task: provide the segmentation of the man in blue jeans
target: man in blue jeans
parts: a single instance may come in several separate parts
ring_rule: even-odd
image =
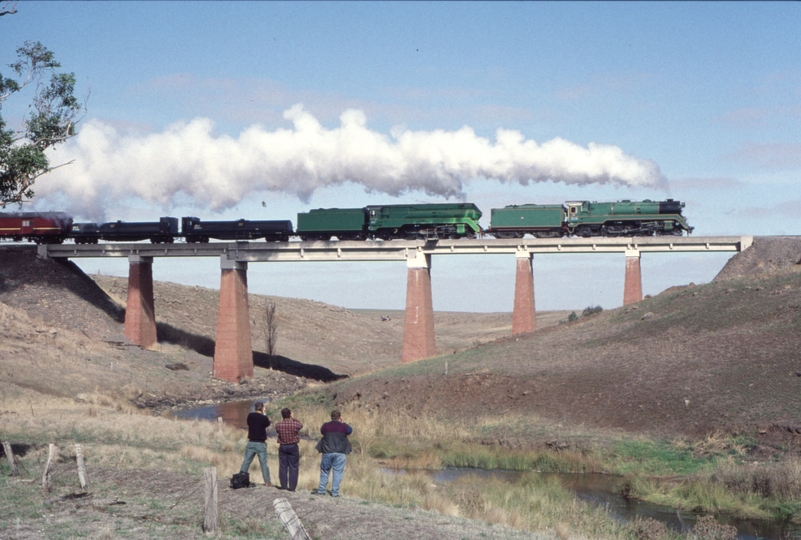
[[[345,468],[346,456],[352,449],[348,437],[352,432],[352,428],[341,420],[341,414],[339,410],[332,410],[331,415],[331,421],[324,424],[321,428],[322,438],[318,443],[316,448],[322,455],[320,469],[320,482],[317,490],[311,493],[318,495],[325,495],[330,473],[333,468],[333,475],[331,497],[339,497],[339,489]]]
[[[254,407],[256,412],[250,412],[247,418],[248,432],[248,442],[245,449],[244,460],[239,472],[248,472],[251,463],[255,456],[259,457],[264,483],[267,486],[271,486],[270,473],[267,462],[266,437],[266,429],[271,423],[264,411],[264,404],[261,402],[257,402]]]

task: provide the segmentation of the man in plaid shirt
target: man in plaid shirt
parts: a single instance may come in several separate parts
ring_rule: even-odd
[[[295,419],[292,411],[288,408],[284,408],[281,412],[282,420],[275,424],[275,428],[277,435],[279,446],[279,473],[280,489],[287,489],[293,493],[296,489],[298,480],[299,460],[299,431],[303,428],[303,424]]]

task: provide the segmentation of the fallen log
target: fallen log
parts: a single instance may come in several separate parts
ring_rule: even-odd
[[[293,540],[311,540],[311,539],[291,505],[285,498],[274,499],[273,505],[277,515],[292,539]]]

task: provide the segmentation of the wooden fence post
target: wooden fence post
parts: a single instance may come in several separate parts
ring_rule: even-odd
[[[2,444],[4,451],[6,457],[9,463],[11,470],[11,476],[18,476],[19,472],[14,459],[13,450],[10,443],[7,441],[3,441]]]
[[[291,505],[285,498],[274,499],[273,506],[280,520],[289,534],[292,540],[311,540],[311,539]]]
[[[217,529],[218,492],[216,467],[212,467],[204,469],[204,516],[203,531],[207,533],[215,533]]]
[[[14,461],[14,450],[11,449],[11,443],[7,441],[3,441],[3,452],[5,452],[8,463],[11,467],[11,476],[19,476],[19,469],[17,469],[17,465]]]
[[[85,490],[87,485],[85,465],[81,447],[79,444],[75,444],[76,459],[78,468],[78,473],[81,490]]]
[[[42,480],[42,488],[44,492],[48,492],[50,489],[50,470],[55,454],[56,447],[53,443],[49,443],[48,458],[44,470]]]

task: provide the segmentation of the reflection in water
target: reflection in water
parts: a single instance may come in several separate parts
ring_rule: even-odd
[[[651,518],[665,523],[672,529],[679,532],[689,532],[699,515],[691,512],[678,512],[672,508],[626,498],[617,495],[623,478],[617,476],[598,474],[539,473],[545,478],[558,478],[564,487],[573,491],[580,500],[605,508],[613,518],[626,522],[631,521],[638,517],[644,519]],[[724,516],[716,516],[717,522],[732,525],[738,529],[738,540],[763,540],[801,539],[801,528],[773,521],[759,520],[740,520],[728,518]],[[412,470],[408,473],[429,474],[435,483],[446,483],[472,476],[482,480],[491,479],[513,483],[518,481],[525,472],[511,471],[449,468],[435,471]],[[406,474],[407,470],[397,469],[381,469],[390,474]]]
[[[254,410],[254,404],[258,401],[266,402],[266,399],[252,399],[254,400],[236,401],[205,406],[187,410],[174,412],[174,416],[181,419],[195,419],[212,421],[216,422],[218,417],[222,417],[225,424],[240,428],[247,428],[246,418],[248,414]]]

